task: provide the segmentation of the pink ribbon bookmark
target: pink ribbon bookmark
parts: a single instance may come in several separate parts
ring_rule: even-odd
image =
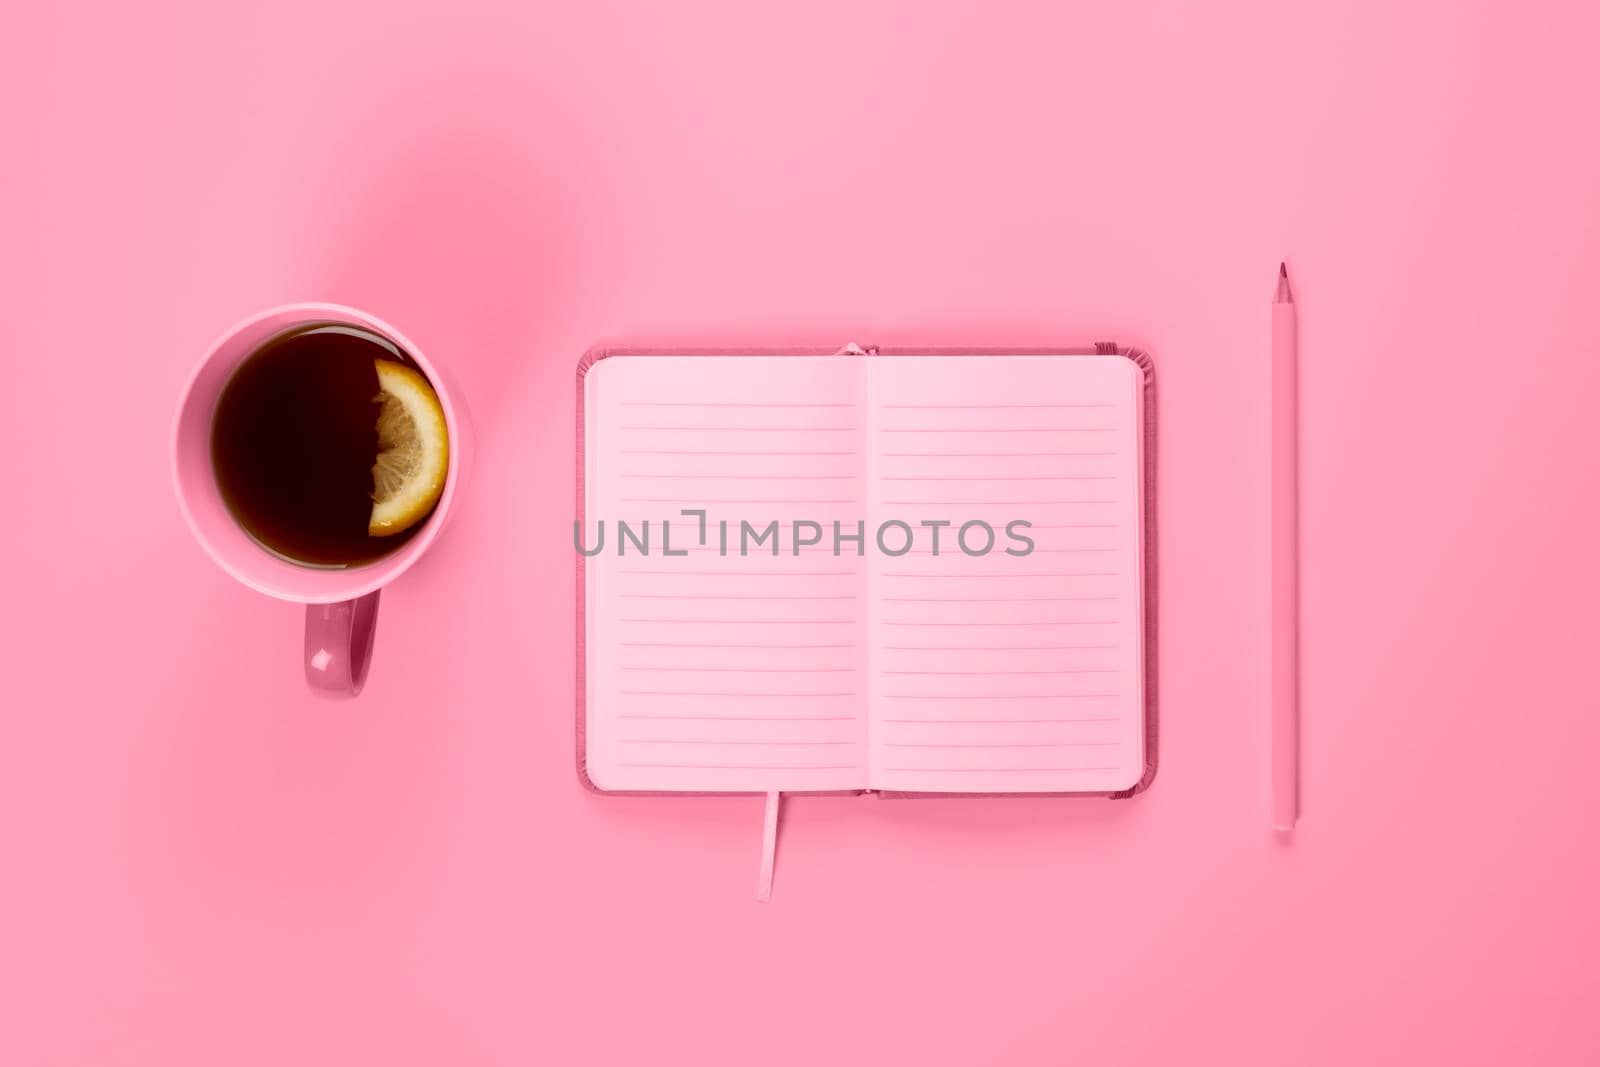
[[[770,899],[774,867],[780,800],[780,792],[771,790],[767,795],[764,822],[761,863],[756,898],[758,902],[767,903]]]

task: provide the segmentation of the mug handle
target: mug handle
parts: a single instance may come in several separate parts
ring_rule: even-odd
[[[304,648],[304,669],[308,685],[319,694],[335,697],[353,697],[359,694],[365,682],[370,662],[381,589],[352,600],[336,603],[307,605]]]

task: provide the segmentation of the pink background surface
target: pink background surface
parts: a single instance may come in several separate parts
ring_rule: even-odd
[[[1600,148],[1587,125],[1600,86],[1594,9],[1579,4],[957,3],[414,5],[288,2],[272,4],[33,5],[10,14],[4,46],[3,354],[6,572],[0,736],[0,1059],[9,1064],[556,1063],[1595,1063],[1600,1055],[1591,991],[1600,939],[1595,717],[1594,392],[1600,381]],[[1150,347],[1161,372],[1162,773],[1137,801],[800,799],[788,806],[773,904],[753,903],[759,801],[614,799],[583,793],[572,774],[572,374],[592,341],[824,342],[1005,344],[1106,338]],[[299,298],[350,302],[391,320],[458,371],[480,431],[476,478],[438,548],[385,596],[372,681],[358,704],[314,703],[298,674],[301,611],[236,586],[189,540],[168,485],[168,430],[178,387],[209,340],[249,311]],[[1266,832],[1264,361],[1272,271],[1287,254],[1303,300],[1305,806],[1299,839],[1282,848]]]

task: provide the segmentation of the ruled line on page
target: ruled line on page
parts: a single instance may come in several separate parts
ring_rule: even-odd
[[[1041,718],[1019,719],[957,718],[887,718],[878,721],[894,724],[940,724],[987,725],[1104,723],[1121,721],[1119,717],[1098,717],[1094,718]]]
[[[881,747],[890,748],[933,749],[1014,749],[1059,748],[1114,747],[1122,745],[1121,741],[1102,741],[1100,742],[1041,742],[995,743],[982,742],[972,743],[932,743],[884,742]],[[849,742],[837,742],[843,744]]]
[[[773,525],[781,529],[789,529],[795,526],[795,522],[772,519],[766,521],[732,518],[724,518],[720,515],[712,515],[707,518],[707,544],[692,542],[685,546],[689,551],[698,548],[717,548],[716,544],[712,543],[712,534],[718,523],[727,522],[730,545],[735,541],[740,531],[740,522],[747,522],[751,525],[752,533],[759,532]],[[619,522],[629,524],[630,528],[641,526],[644,522],[659,522],[663,520],[659,517],[623,517]],[[803,523],[813,521],[823,526],[825,533],[833,521],[840,521],[842,529],[851,529],[854,522],[865,522],[866,520],[827,520],[798,520]],[[668,516],[665,521],[680,521],[677,516]],[[681,524],[693,529],[697,523],[685,522]],[[955,554],[955,550],[947,550],[951,555]]]
[[[1033,553],[1043,553],[1056,554],[1100,551],[1118,551],[1115,549],[1085,549],[1065,547],[1051,547],[1047,548],[1034,548]]]
[[[892,558],[900,558],[906,556],[926,556],[932,558],[947,558],[956,559],[960,558],[977,559],[985,557],[968,557],[957,549],[945,547],[936,552],[931,549],[912,548]],[[1056,547],[1036,548],[1026,555],[1045,553],[1073,553],[1083,551],[1099,551],[1092,549],[1085,549]],[[998,552],[992,555],[999,562],[1005,563],[1006,559],[1021,559],[1027,556],[1007,557],[1002,558]]]
[[[640,599],[682,601],[728,600],[741,601],[833,601],[858,599],[855,594],[805,594],[783,595],[753,594],[657,594],[623,593],[618,595],[620,599]]]
[[[787,716],[737,716],[703,715],[639,714],[619,714],[616,718],[632,720],[689,721],[733,722],[857,722],[858,716],[827,716],[823,715]]]
[[[930,451],[912,452],[879,452],[881,458],[1036,458],[1095,457],[1114,456],[1119,453],[1114,450],[1096,450],[1090,451],[1075,450],[1071,451],[985,452]]]
[[[836,643],[832,644],[746,643],[733,644],[717,642],[625,642],[618,642],[619,647],[697,648],[726,649],[758,649],[769,650],[782,649],[786,650],[803,649],[807,650],[828,649],[852,649],[858,647],[855,643]]]
[[[789,457],[846,457],[859,455],[856,450],[822,451],[767,450],[762,451],[737,449],[703,450],[627,449],[621,449],[620,454],[645,455],[669,455],[678,456],[691,455],[732,456]]]
[[[997,569],[997,571],[948,571],[954,577],[1035,577],[1031,572],[1018,570],[1025,563],[1009,563],[1014,558],[1027,558],[1025,557],[1001,557],[997,554],[994,558],[995,563],[1000,563],[1004,569]],[[900,554],[896,559],[912,555],[925,555],[929,558],[937,558],[941,560],[960,560],[964,554],[958,550],[942,549],[937,557],[927,550],[912,550]],[[1066,553],[1073,552],[1095,552],[1099,549],[1035,549],[1029,555],[1040,552]],[[971,560],[978,560],[983,557],[965,557]],[[1105,549],[1109,552],[1117,552],[1118,549]],[[1102,577],[1085,575],[1076,577]],[[923,560],[914,560],[918,563]]]
[[[855,498],[833,499],[791,499],[775,498],[771,499],[715,498],[696,497],[692,500],[680,497],[664,498],[634,497],[624,497],[622,503],[703,504],[770,505],[790,506],[795,505],[834,504],[846,504],[859,503]]]
[[[882,670],[877,672],[886,675],[927,676],[1031,676],[1054,675],[1110,674],[1121,673],[1121,669],[1105,668],[1089,669],[1021,670],[977,670],[965,671],[961,670],[941,671],[903,670]]]
[[[731,408],[840,408],[850,409],[858,407],[857,403],[841,402],[732,402],[726,401],[708,402],[686,401],[623,401],[620,406],[631,407],[708,407]]]
[[[699,619],[674,618],[619,618],[618,622],[631,623],[650,623],[691,624],[698,623],[752,625],[841,625],[854,624],[856,620],[850,619]]]
[[[1113,408],[1115,404],[1107,402],[1037,403],[1033,402],[1019,403],[960,403],[878,404],[878,410],[1010,409],[1061,409],[1084,408]]]
[[[941,622],[884,621],[884,625],[910,627],[991,627],[1115,625],[1117,620],[1058,620],[1052,621],[1017,622],[991,621]]]
[[[740,570],[731,568],[719,569],[684,570],[673,568],[658,569],[621,569],[620,574],[628,575],[707,577],[736,577],[741,579],[757,577],[852,577],[859,573],[853,570],[798,570],[758,571]]]
[[[1044,773],[1094,771],[1113,771],[1119,769],[1114,766],[1083,766],[1077,767],[1048,766],[1044,767],[883,767],[884,772],[902,773]]]
[[[1107,595],[1090,596],[1028,597],[907,597],[897,596],[880,598],[886,602],[957,603],[1012,603],[1053,602],[1098,602],[1119,600],[1119,596]]]
[[[890,693],[881,695],[886,699],[927,700],[981,700],[1075,699],[1115,698],[1121,694],[1115,693],[1050,693],[1028,694],[914,694]]]
[[[630,431],[682,431],[705,432],[804,432],[808,433],[823,432],[855,432],[859,427],[849,426],[716,426],[694,425],[654,425],[630,424],[620,428]]]
[[[891,506],[951,506],[974,507],[997,506],[1049,506],[1091,504],[1114,504],[1120,502],[1112,498],[1084,498],[1069,500],[1046,500],[1042,499],[1024,500],[887,500],[882,503]],[[755,504],[761,501],[750,501]]]
[[[788,482],[793,481],[855,480],[863,476],[859,474],[825,475],[799,475],[760,473],[723,473],[685,474],[625,473],[620,476],[626,479],[690,480],[732,480]]]
[[[786,552],[782,555],[775,555],[767,545],[750,544],[750,552],[739,553],[738,532],[730,528],[728,544],[724,550],[714,543],[703,545],[689,544],[681,550],[686,553],[696,555],[709,555],[734,560],[750,560],[794,558],[792,553]],[[826,544],[820,542],[814,545],[802,546],[802,554],[817,557],[825,556],[838,559],[864,559],[864,552],[860,555],[845,553],[834,556]],[[777,574],[777,571],[748,571],[730,570],[722,573],[735,574],[741,577]],[[674,547],[673,552],[675,558],[680,550]]]
[[[618,689],[618,694],[630,696],[666,696],[764,698],[827,698],[852,697],[858,695],[853,691],[701,691]]]
[[[1118,577],[1120,572],[1110,571],[1082,572],[1005,572],[983,573],[945,571],[943,572],[885,572],[882,577],[891,578],[948,578],[977,579],[1000,578],[1012,579],[1021,578],[1071,578],[1094,577]]]
[[[670,672],[693,673],[741,673],[764,674],[772,673],[791,674],[835,673],[853,673],[863,669],[855,667],[761,668],[726,667],[640,666],[622,666],[620,670],[630,672]]]
[[[749,547],[749,551],[741,554],[737,531],[730,529],[728,543],[724,549],[715,543],[703,545],[689,544],[681,550],[687,553],[743,561],[755,561],[766,559],[796,558],[793,553],[786,550],[780,555],[772,552],[770,542],[758,546],[753,542]],[[812,556],[812,561],[821,562],[823,557],[834,559],[865,559],[865,552],[858,554],[844,551],[835,556],[827,544],[803,545],[801,555]],[[777,573],[773,571],[735,571],[728,572],[744,576]],[[674,547],[673,552],[676,558],[679,549]],[[755,531],[759,535],[760,527]]]
[[[1115,650],[1121,646],[1114,644],[1101,644],[1099,645],[1029,645],[983,646],[961,645],[927,645],[911,646],[889,645],[880,646],[885,650],[892,651],[994,651],[1003,652],[1026,651],[1101,650]]]
[[[789,740],[677,739],[653,738],[625,738],[619,738],[620,743],[631,744],[676,745],[709,745],[760,746],[791,746],[824,747],[857,745],[862,742],[855,740],[825,740],[821,741]]]
[[[1045,433],[1068,432],[1112,432],[1119,428],[1114,426],[1088,426],[1086,427],[1005,427],[985,428],[963,427],[959,428],[941,427],[919,428],[881,428],[878,432],[885,433]]]
[[[620,762],[618,766],[630,768],[661,769],[729,770],[764,770],[809,771],[851,770],[859,769],[854,764],[834,765],[754,764],[713,764],[691,763],[635,762]]]
[[[1049,481],[1107,481],[1118,480],[1116,475],[1067,475],[1045,476],[959,476],[939,475],[937,476],[879,476],[878,481],[955,482],[974,482]]]

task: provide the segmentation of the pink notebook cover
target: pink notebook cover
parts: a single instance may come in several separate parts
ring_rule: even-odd
[[[577,554],[577,767],[587,789],[624,796],[876,792],[888,798],[1021,795],[1129,797],[1149,787],[1157,767],[1154,364],[1143,350],[1102,343],[1086,347],[1001,349],[659,349],[595,347],[577,365],[576,515],[586,546],[603,519],[609,540],[594,562]],[[917,530],[905,556],[875,555],[874,522],[866,523],[866,556],[832,555],[830,530],[795,556],[796,544],[837,520],[846,533],[868,515],[902,517]],[[961,521],[988,518],[1000,533],[995,549],[982,557],[956,556],[950,541]],[[781,555],[768,557],[769,542],[738,558],[739,518],[761,532],[769,519],[780,524]],[[616,556],[618,519],[652,528],[651,553]],[[1021,545],[1002,524],[1011,515],[1031,521],[1017,531],[1034,542],[1026,570],[1001,550]],[[949,516],[936,554],[920,521]],[[588,380],[597,364],[617,358],[613,384]],[[662,556],[662,519],[671,519],[674,557]],[[966,775],[989,786],[1018,780],[1019,788],[959,788]],[[728,550],[719,547],[718,518],[732,520]],[[684,507],[707,510],[706,528],[679,513]]]

